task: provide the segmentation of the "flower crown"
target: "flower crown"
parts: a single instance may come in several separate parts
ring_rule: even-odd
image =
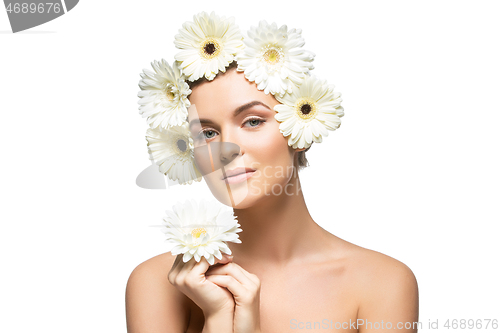
[[[323,137],[340,126],[340,119],[344,114],[341,104],[341,94],[334,91],[334,86],[310,74],[315,54],[302,48],[305,43],[300,29],[289,29],[284,25],[278,28],[276,23],[269,24],[262,20],[257,27],[251,27],[244,38],[232,18],[227,18],[203,12],[193,16],[193,22],[185,22],[175,37],[174,45],[180,50],[176,55],[172,66],[165,60],[151,62],[154,72],[144,69],[139,83],[140,113],[147,121],[149,128],[146,135],[150,157],[169,178],[182,184],[190,184],[194,181],[201,181],[201,175],[194,162],[193,143],[187,124],[190,90],[187,81],[193,82],[203,77],[210,81],[220,72],[224,72],[233,61],[237,61],[237,71],[243,72],[246,78],[267,94],[271,93],[281,104],[275,106],[275,118],[280,124],[279,128],[284,137],[288,138],[288,145],[294,148],[309,148],[313,142],[320,143]]]

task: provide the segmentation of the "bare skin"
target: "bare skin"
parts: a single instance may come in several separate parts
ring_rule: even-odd
[[[126,290],[127,324],[129,333],[184,332],[294,332],[301,328],[311,332],[337,331],[342,332],[416,332],[417,328],[393,329],[399,325],[418,321],[418,292],[416,280],[410,269],[400,262],[383,254],[360,247],[336,237],[319,226],[311,217],[305,203],[298,175],[295,169],[291,175],[266,175],[262,172],[248,179],[249,188],[233,187],[231,195],[235,197],[234,211],[243,230],[240,234],[241,244],[228,243],[234,258],[225,258],[210,268],[205,259],[196,264],[192,262],[184,263],[169,253],[161,254],[142,263],[131,274]],[[266,95],[245,79],[243,74],[231,70],[213,80],[194,88],[190,98],[200,118],[211,118],[211,124],[202,124],[210,142],[234,142],[242,149],[228,166],[251,166],[263,171],[266,166],[274,169],[297,164],[297,150],[292,149],[279,131],[279,124],[274,118],[273,106],[278,103],[272,95]],[[212,192],[222,202],[226,203],[225,185],[217,175],[204,177]],[[252,101],[263,103],[251,108],[234,118],[233,110]],[[283,188],[288,185],[289,192],[276,195],[269,193],[270,186]],[[264,120],[260,125],[250,126],[247,120],[256,116]],[[359,319],[360,326],[351,325]],[[221,154],[234,154],[230,151]]]

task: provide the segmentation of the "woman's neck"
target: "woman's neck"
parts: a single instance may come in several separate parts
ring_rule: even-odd
[[[274,265],[285,265],[293,259],[301,259],[312,253],[316,252],[319,246],[324,246],[325,242],[330,234],[314,222],[308,211],[300,186],[299,176],[294,176],[290,182],[293,186],[293,190],[288,188],[287,194],[283,192],[280,196],[270,195],[248,209],[234,209],[235,213],[243,231],[239,233],[241,243],[230,243],[229,246],[238,261],[252,261],[258,258],[261,263],[265,261]]]

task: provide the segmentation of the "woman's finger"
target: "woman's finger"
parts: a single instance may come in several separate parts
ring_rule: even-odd
[[[216,265],[217,264],[226,264],[233,261],[233,257],[232,255],[228,255],[223,253],[221,259],[215,258],[214,264],[212,266]]]
[[[185,263],[183,260],[183,254],[178,254],[176,259],[169,273],[169,281],[177,281],[185,279],[189,274],[193,274],[201,280],[205,279],[203,276],[210,266],[204,257],[201,258],[200,262],[196,262],[194,258]],[[228,256],[227,254],[223,254],[221,259],[215,258],[214,264],[224,264],[228,263],[232,261],[232,256]],[[195,269],[193,273],[193,269]]]
[[[184,254],[179,254],[177,257],[171,270],[172,274],[176,276],[181,272],[184,271],[190,271],[195,264],[196,264],[196,260],[191,260],[185,263],[182,259],[183,255]],[[176,265],[174,264],[177,263]]]
[[[235,297],[235,301],[237,298],[241,298],[249,292],[241,283],[239,283],[236,279],[229,275],[210,275],[205,278],[215,284],[221,287],[226,287]]]
[[[257,275],[251,273],[246,270],[239,265],[235,263],[234,265],[246,275],[256,286],[260,287],[260,280]]]
[[[189,274],[193,274],[196,276],[204,276],[207,271],[210,267],[209,263],[208,262],[205,258],[206,257],[202,257],[200,261],[200,262],[197,263],[193,265],[193,266],[188,273]],[[223,264],[224,264],[228,263],[232,261],[232,256],[223,255],[221,259],[217,259],[217,257],[214,263],[214,265],[218,263]],[[192,259],[190,260],[194,261],[196,260]]]
[[[247,286],[252,286],[256,287],[258,284],[254,277],[240,266],[235,263],[231,263],[215,267],[211,267],[207,272],[206,275],[229,275],[236,279],[240,284]]]

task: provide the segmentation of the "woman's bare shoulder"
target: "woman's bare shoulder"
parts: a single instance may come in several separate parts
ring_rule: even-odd
[[[160,254],[149,259],[141,263],[136,267],[132,273],[136,271],[143,271],[145,270],[154,271],[158,274],[164,274],[164,273],[168,274],[176,258],[169,252]]]
[[[376,251],[364,248],[346,241],[343,241],[342,245],[348,274],[351,282],[355,285],[360,303],[366,309],[379,307],[382,303],[387,304],[391,303],[402,308],[407,308],[409,312],[416,313],[418,310],[418,290],[417,281],[413,272],[407,265],[396,259]]]
[[[356,281],[362,282],[373,286],[374,283],[381,284],[389,284],[398,280],[406,280],[409,282],[416,282],[415,276],[409,267],[400,261],[382,253],[359,246],[344,240],[339,239],[341,244],[342,254],[352,276]]]
[[[167,327],[172,332],[186,332],[189,316],[189,306],[184,295],[168,282],[168,274],[176,258],[169,253],[165,253],[156,256],[145,261],[138,265],[131,273],[126,286],[126,301],[127,327],[129,333],[140,332],[164,332]]]

